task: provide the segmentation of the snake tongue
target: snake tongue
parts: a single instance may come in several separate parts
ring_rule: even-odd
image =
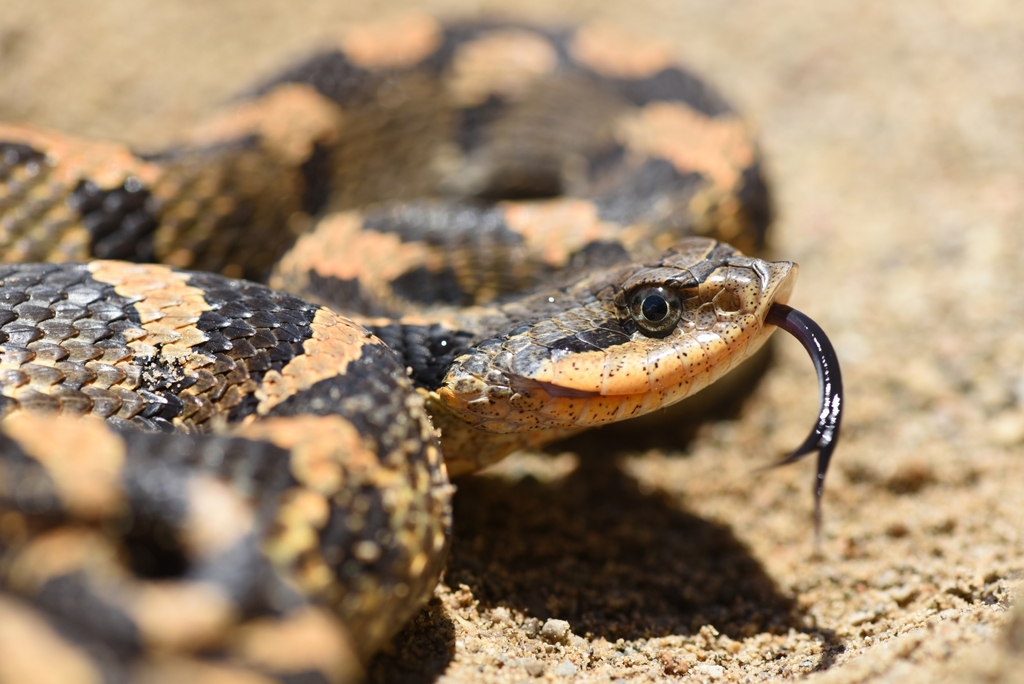
[[[821,394],[821,406],[817,421],[805,441],[787,457],[775,464],[776,467],[798,461],[811,452],[818,451],[818,460],[814,491],[815,497],[815,526],[816,538],[820,540],[821,518],[821,505],[825,477],[832,454],[838,442],[843,403],[843,391],[840,367],[835,350],[822,329],[806,315],[786,305],[777,303],[772,305],[766,317],[766,323],[777,326],[797,338],[808,352],[816,368]]]

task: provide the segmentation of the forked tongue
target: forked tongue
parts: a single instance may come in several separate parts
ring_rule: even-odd
[[[797,338],[810,355],[817,371],[821,396],[821,406],[817,421],[806,440],[793,452],[773,467],[794,463],[813,451],[818,451],[817,473],[815,483],[815,510],[814,515],[816,539],[820,544],[821,518],[821,506],[825,477],[832,454],[838,441],[843,403],[843,391],[840,367],[835,350],[822,329],[811,319],[803,313],[783,304],[772,304],[766,318],[766,323],[779,327]]]

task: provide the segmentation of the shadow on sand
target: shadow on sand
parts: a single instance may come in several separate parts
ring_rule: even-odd
[[[618,454],[660,446],[657,442],[671,440],[674,452],[687,442],[697,422],[675,420],[670,430],[642,423],[629,429],[588,433],[561,446],[581,454],[579,467],[564,477],[544,482],[529,476],[513,480],[491,475],[462,478],[455,499],[454,540],[444,580],[450,588],[466,584],[483,609],[505,606],[542,622],[551,617],[568,620],[574,633],[613,640],[695,634],[705,624],[736,640],[764,632],[807,631],[823,641],[826,653],[841,647],[832,635],[808,627],[793,598],[781,592],[756,558],[726,527],[688,513],[679,502],[663,492],[646,492],[617,466]],[[395,641],[395,653],[375,659],[375,681],[429,682],[436,679],[453,656],[453,626],[436,600]],[[737,414],[739,402],[718,405],[717,418]],[[422,639],[429,638],[439,650],[432,650]],[[827,669],[830,663],[823,660],[818,669]]]

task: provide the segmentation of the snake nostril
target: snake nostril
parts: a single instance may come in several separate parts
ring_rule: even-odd
[[[737,293],[729,289],[723,289],[714,296],[713,300],[716,310],[720,313],[734,313],[742,310],[742,302]]]

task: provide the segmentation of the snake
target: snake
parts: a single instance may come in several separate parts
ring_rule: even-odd
[[[765,259],[771,202],[752,128],[713,88],[675,61],[670,51],[597,22],[570,28],[412,16],[346,28],[311,56],[252,86],[172,146],[148,151],[19,124],[0,124],[0,610],[0,682],[359,681],[365,664],[428,599],[439,581],[451,537],[452,477],[468,475],[522,448],[537,448],[587,428],[659,411],[719,380],[782,328],[802,341],[817,365],[822,410],[807,440],[784,463],[817,451],[816,517],[841,418],[842,386],[837,357],[821,328],[787,304],[799,270],[793,262]]]

